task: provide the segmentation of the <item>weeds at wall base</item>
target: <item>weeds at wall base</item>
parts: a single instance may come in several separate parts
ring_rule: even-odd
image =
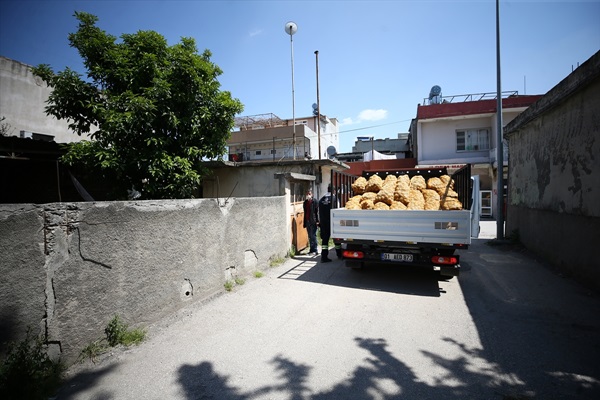
[[[10,344],[8,354],[0,366],[0,399],[46,399],[55,393],[60,386],[65,367],[61,362],[52,361],[47,354],[45,346],[41,338],[32,336],[29,329],[26,338],[19,343]]]
[[[94,362],[98,356],[107,352],[110,347],[114,347],[118,345],[130,346],[140,344],[146,338],[146,330],[137,328],[129,330],[127,325],[123,322],[119,316],[115,315],[107,325],[105,329],[106,338],[96,340],[92,342],[81,351],[77,361],[82,362],[88,359]]]

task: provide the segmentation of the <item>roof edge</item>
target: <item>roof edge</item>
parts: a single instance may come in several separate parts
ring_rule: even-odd
[[[585,86],[589,84],[600,77],[600,51],[598,51],[544,95],[544,96],[534,103],[527,109],[504,127],[504,133],[505,137],[510,137],[512,133],[516,131],[542,114],[554,108]]]

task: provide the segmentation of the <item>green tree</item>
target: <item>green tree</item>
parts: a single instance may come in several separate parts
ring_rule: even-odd
[[[183,198],[192,197],[206,171],[201,165],[202,158],[219,159],[225,152],[226,143],[234,124],[234,116],[244,110],[241,102],[226,91],[221,91],[217,78],[223,71],[210,60],[211,54],[208,49],[199,55],[194,38],[181,38],[181,42],[170,47],[163,36],[153,31],[139,31],[134,34],[122,34],[119,41],[96,26],[98,17],[87,13],[77,11],[74,15],[79,22],[78,31],[68,35],[70,46],[78,50],[87,71],[87,80],[69,67],[55,74],[48,65],[42,64],[33,68],[34,74],[42,78],[52,90],[45,113],[69,121],[69,127],[78,134],[89,134],[92,140],[73,143],[62,159],[66,164],[83,166],[113,178],[123,198],[126,189],[134,188],[142,194],[142,198]]]

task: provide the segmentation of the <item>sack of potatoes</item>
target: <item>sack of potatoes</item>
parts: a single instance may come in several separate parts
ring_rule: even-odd
[[[352,189],[355,195],[346,202],[345,209],[390,210],[462,210],[463,206],[458,198],[458,194],[454,189],[454,180],[448,175],[426,179],[420,175],[416,175],[410,178],[406,175],[399,176],[389,175],[384,179],[375,174],[368,178],[360,177],[352,184]]]

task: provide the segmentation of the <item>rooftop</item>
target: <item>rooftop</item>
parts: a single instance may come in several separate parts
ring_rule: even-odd
[[[426,105],[418,105],[417,112],[417,120],[451,117],[465,115],[488,114],[496,113],[497,101],[497,93],[479,93],[477,94],[447,96],[439,96],[436,103],[428,101]],[[519,95],[517,91],[502,92],[502,109],[517,108],[527,108],[543,96],[541,95]]]

